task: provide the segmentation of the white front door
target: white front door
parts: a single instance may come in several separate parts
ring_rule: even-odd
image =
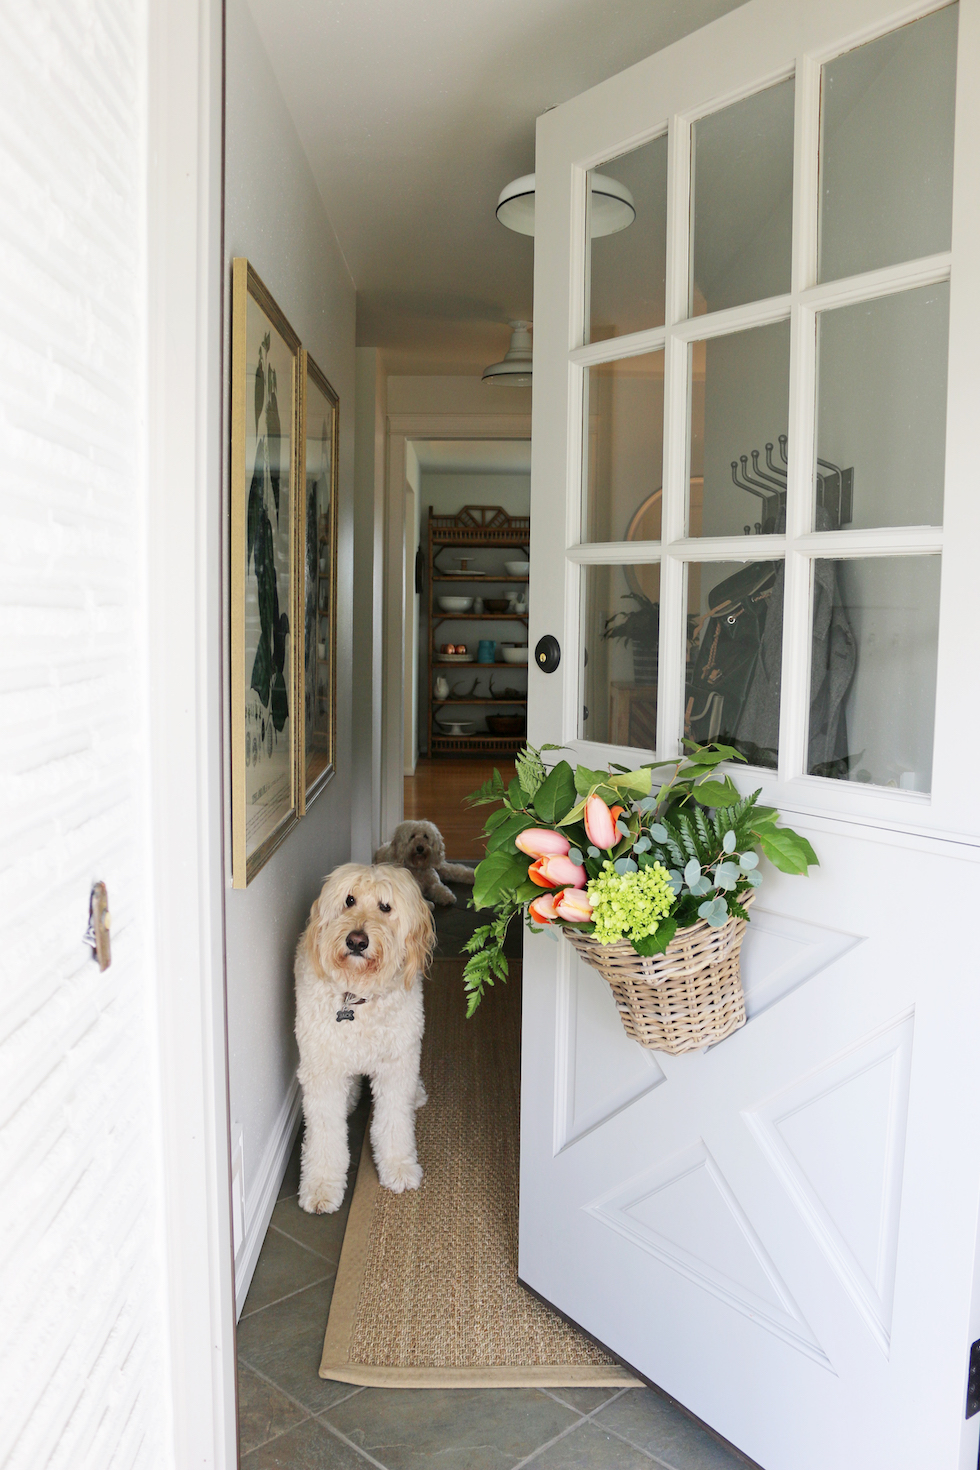
[[[739,744],[751,761],[730,773],[807,835],[821,861],[809,880],[766,871],[744,949],[748,1024],[710,1051],[669,1058],[627,1040],[603,980],[547,934],[526,937],[520,1276],[533,1288],[769,1470],[973,1470],[980,1420],[964,1418],[970,1342],[980,1334],[976,1272],[980,1158],[980,973],[973,927],[980,856],[980,804],[972,754],[980,709],[976,628],[980,509],[976,441],[980,412],[980,203],[976,143],[980,133],[980,2],[897,8],[893,0],[756,0],[540,119],[537,144],[530,646],[552,633],[562,645],[558,671],[529,675],[531,741],[562,742],[587,765],[676,755],[684,732]],[[634,221],[605,235],[630,212],[588,186],[595,169],[629,188]]]

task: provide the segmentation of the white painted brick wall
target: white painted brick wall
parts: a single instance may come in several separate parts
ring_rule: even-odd
[[[145,0],[27,0],[0,6],[0,822],[0,1464],[13,1470],[65,1467],[109,1470],[169,1464],[152,1017],[151,969],[144,903],[145,859],[142,572],[145,477],[141,457],[143,403]],[[102,976],[83,943],[91,881],[107,882],[113,923],[113,964]]]

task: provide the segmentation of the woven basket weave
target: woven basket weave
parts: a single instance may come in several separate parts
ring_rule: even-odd
[[[569,928],[563,932],[582,958],[597,970],[610,985],[625,1032],[645,1048],[677,1054],[717,1042],[742,1026],[746,1018],[740,971],[739,953],[746,926],[745,919],[730,918],[725,925],[713,929],[705,920],[679,930],[663,954],[647,958],[639,956],[628,942],[601,946],[591,936]],[[746,909],[755,897],[751,893],[740,900]]]

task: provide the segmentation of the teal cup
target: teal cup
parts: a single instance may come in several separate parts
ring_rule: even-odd
[[[476,662],[486,664],[491,664],[495,662],[495,655],[496,645],[494,640],[479,640]]]

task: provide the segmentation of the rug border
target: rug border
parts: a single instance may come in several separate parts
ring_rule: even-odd
[[[388,1367],[350,1363],[349,1353],[350,1340],[367,1259],[371,1219],[380,1186],[370,1146],[370,1119],[365,1131],[328,1317],[319,1371],[320,1378],[365,1387],[416,1388],[502,1388],[643,1387],[645,1381],[619,1364],[549,1366],[543,1365],[483,1367]]]

